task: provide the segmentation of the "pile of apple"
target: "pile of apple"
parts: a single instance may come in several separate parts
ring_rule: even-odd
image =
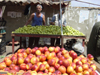
[[[68,52],[68,51],[63,48],[61,48],[57,46],[58,47],[48,47],[50,48],[44,47],[34,47],[33,49],[29,48],[28,47],[25,51],[25,49],[19,49],[16,53],[11,55],[7,57],[5,57],[4,61],[0,63],[0,70],[7,71],[9,72],[8,75],[16,75],[16,72],[23,72],[23,75],[99,75],[95,72],[96,68],[96,65],[91,61],[95,58],[90,54],[88,54],[87,58],[82,55],[78,56],[77,57],[77,53],[76,53],[72,50]]]

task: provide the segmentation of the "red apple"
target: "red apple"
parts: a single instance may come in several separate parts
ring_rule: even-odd
[[[27,68],[26,64],[24,63],[23,62],[20,66],[21,71],[22,70],[26,70]]]
[[[60,66],[59,64],[55,64],[54,66],[57,71]]]
[[[54,49],[55,53],[58,53],[60,51],[60,47],[58,46]]]
[[[84,70],[83,73],[83,75],[90,75],[89,71],[88,70]]]
[[[17,53],[17,57],[23,57],[23,53]]]
[[[38,71],[39,70],[39,66],[36,64],[32,66],[32,70],[34,71]]]
[[[11,68],[7,67],[3,69],[5,70],[3,71],[8,71],[9,73],[10,69]]]
[[[15,64],[11,64],[10,67],[10,69],[13,69],[14,66],[17,66]]]
[[[53,52],[55,48],[53,47],[49,47],[49,51],[52,52]]]
[[[76,68],[76,64],[75,63],[71,63],[71,66],[75,69]]]
[[[80,65],[76,66],[76,70],[75,68],[76,72],[82,72],[83,70],[82,66],[78,66]]]
[[[27,48],[26,51],[27,54],[31,54],[32,51],[31,48]]]
[[[14,70],[17,72],[19,72],[20,68],[19,66],[15,66],[11,69]]]
[[[54,73],[55,72],[55,68],[53,67],[49,67],[49,72]]]
[[[2,69],[6,68],[6,66],[5,62],[1,62],[0,65],[0,70],[4,70]]]
[[[34,47],[34,49],[38,50],[38,47]]]
[[[39,69],[40,71],[44,71],[46,68],[44,64],[41,64],[39,67]]]
[[[94,59],[93,55],[89,54],[88,53],[87,57],[89,60],[93,60]]]
[[[60,66],[58,69],[62,74],[65,73],[66,73],[66,68],[64,66]]]
[[[74,59],[77,58],[77,53],[73,52],[72,52],[70,56]]]
[[[25,49],[20,49],[16,52],[21,53],[25,52]]]
[[[51,54],[54,56],[52,57],[56,57],[56,53],[55,52],[51,52]]]
[[[28,58],[32,59],[32,58],[36,56],[32,54],[30,54],[29,53]]]
[[[66,67],[70,66],[71,62],[70,64],[69,62],[66,58],[66,60],[63,60],[63,65]]]
[[[84,70],[88,70],[89,68],[88,64],[84,64],[82,65],[83,69]]]
[[[62,56],[58,59],[63,60],[65,60],[65,58],[66,57]]]
[[[17,58],[14,54],[11,59],[12,63],[17,64]]]
[[[95,72],[97,71],[91,71],[90,75],[99,75]]]
[[[24,63],[24,58],[20,57],[18,59],[18,63],[19,65],[23,63]]]
[[[78,61],[77,60],[76,65],[78,65],[82,66],[82,62],[80,61]]]
[[[33,65],[31,63],[27,63],[27,67],[28,65],[27,70],[31,70]]]
[[[71,73],[70,75],[77,75],[75,73]]]
[[[46,58],[50,53],[49,51],[46,51],[45,54]]]
[[[51,54],[47,55],[47,58],[48,60],[53,58],[53,54],[49,53]]]
[[[23,52],[23,57],[26,58],[27,57],[27,53],[25,52]]]
[[[85,63],[87,63],[87,59],[86,58],[82,58],[81,62],[84,64]]]
[[[46,56],[45,55],[41,55],[40,58],[41,63],[42,62],[46,60]]]
[[[43,54],[44,50],[42,47],[41,47],[39,47],[38,50],[40,50]]]
[[[48,59],[48,63],[50,66],[54,66],[56,62],[56,60],[54,59],[50,59],[49,61]]]
[[[43,47],[44,51],[44,52],[48,51],[48,48],[47,47]]]
[[[34,54],[35,54],[36,50],[37,49],[33,48],[31,53]]]
[[[57,57],[60,58],[62,56],[62,52],[58,52],[60,53],[57,53]]]
[[[25,65],[26,64],[30,62],[30,58],[26,57],[24,60]]]
[[[31,73],[30,72],[26,72],[21,75],[31,75]]]
[[[31,62],[33,65],[39,62],[39,59],[37,57],[33,57],[31,60]]]
[[[91,66],[95,72],[96,69],[96,65],[94,64],[90,64],[90,68]]]
[[[59,49],[62,51],[66,49],[64,48]]]
[[[63,65],[63,61],[61,59],[60,61],[59,59],[58,64]]]
[[[58,70],[57,70],[53,73],[56,73],[56,75],[61,75],[61,72]]]
[[[43,72],[38,72],[37,75],[43,75]]]

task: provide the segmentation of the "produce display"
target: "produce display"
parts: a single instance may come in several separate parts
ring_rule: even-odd
[[[24,74],[21,75],[99,75],[95,72],[96,68],[96,65],[91,61],[95,58],[90,54],[88,54],[87,58],[82,55],[78,56],[77,57],[77,53],[76,53],[72,50],[68,52],[68,51],[63,48],[61,48],[57,46],[58,47],[35,47],[31,49],[32,48],[23,49],[19,49],[16,53],[4,58],[4,61],[0,63],[0,70],[4,71],[8,71],[8,74],[6,75],[16,75],[16,72],[20,72]]]
[[[26,25],[28,26],[21,27],[12,32],[13,33],[19,33],[32,34],[44,34],[57,35],[61,35],[61,27],[59,26],[49,25],[51,26],[36,26]],[[78,31],[79,30],[76,30],[73,28],[69,26],[65,26],[67,27],[63,27],[63,34],[65,35],[69,35],[80,36],[84,36],[84,34],[83,33]]]

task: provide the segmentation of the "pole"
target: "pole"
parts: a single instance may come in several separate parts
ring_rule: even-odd
[[[60,19],[61,31],[61,35],[63,35],[63,31],[62,24],[62,9],[61,4],[61,0],[60,1]]]

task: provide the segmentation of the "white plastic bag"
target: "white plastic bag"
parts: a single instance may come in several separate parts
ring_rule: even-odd
[[[74,50],[75,48],[75,51],[82,53],[84,52],[84,47],[83,47],[81,42],[77,41],[79,42],[76,42],[72,47]]]

